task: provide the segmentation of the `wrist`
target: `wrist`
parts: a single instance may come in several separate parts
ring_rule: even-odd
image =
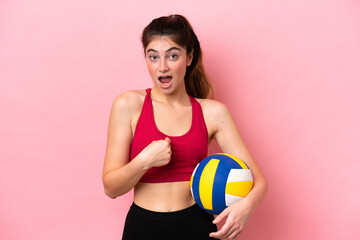
[[[151,168],[151,165],[150,167],[148,160],[147,162],[147,157],[143,154],[141,153],[137,155],[132,161],[137,163],[138,168],[142,171],[146,172],[147,170]]]
[[[238,201],[242,203],[241,204],[252,213],[255,209],[255,205],[253,201],[251,201],[251,199],[246,197],[244,198],[240,201]]]

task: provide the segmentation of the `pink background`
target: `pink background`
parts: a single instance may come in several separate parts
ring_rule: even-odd
[[[216,98],[228,105],[248,146],[269,181],[269,192],[263,203],[253,215],[241,239],[301,240],[306,239],[360,239],[360,191],[359,162],[360,120],[360,2],[351,0],[240,1],[236,0],[222,1],[195,0],[169,1],[152,0],[149,5],[135,1],[88,1],[9,0],[0,2],[0,158],[0,240],[120,239],[125,215],[132,197],[130,193],[113,201],[105,196],[102,189],[101,174],[106,141],[107,125],[111,104],[116,95],[126,90],[152,87],[152,82],[147,72],[139,39],[142,30],[149,21],[156,17],[173,13],[184,14],[194,26],[203,47],[206,69],[216,85]],[[211,152],[218,151],[213,144]]]

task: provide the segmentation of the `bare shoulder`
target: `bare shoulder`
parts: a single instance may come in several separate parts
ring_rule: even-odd
[[[226,105],[216,100],[210,99],[195,99],[198,101],[202,108],[204,116],[207,118],[207,117],[214,118],[218,119],[220,117],[224,115],[222,114],[230,114]]]
[[[115,98],[112,105],[112,109],[116,111],[121,111],[121,112],[125,111],[129,113],[133,113],[139,111],[140,108],[141,110],[142,104],[146,95],[146,91],[144,90],[129,90],[122,93],[115,97]]]
[[[196,99],[199,103],[201,106],[205,122],[206,125],[208,130],[208,134],[210,137],[211,140],[223,125],[225,123],[223,122],[228,122],[228,119],[232,119],[231,118],[230,114],[226,105],[218,101],[210,99]]]

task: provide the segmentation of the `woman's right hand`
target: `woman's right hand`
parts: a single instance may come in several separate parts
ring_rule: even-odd
[[[150,144],[141,151],[137,157],[138,157],[143,160],[146,169],[149,169],[153,167],[160,167],[166,165],[170,162],[172,152],[171,149],[171,140],[167,137],[163,140],[159,140],[151,142]]]

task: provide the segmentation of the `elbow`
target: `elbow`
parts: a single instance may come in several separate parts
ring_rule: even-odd
[[[107,190],[109,189],[104,188],[104,193],[109,197],[112,199],[115,199],[119,196],[113,193],[114,192]]]
[[[112,199],[114,199],[125,194],[131,190],[132,189],[127,188],[127,186],[123,184],[114,184],[114,182],[113,180],[109,178],[104,176],[103,179],[104,193],[109,197]]]
[[[109,197],[112,199],[116,199],[116,198],[125,194],[130,191],[124,191],[118,192],[112,191],[105,189],[104,188],[104,193]]]
[[[264,197],[267,194],[268,190],[268,181],[264,178],[266,177],[260,176],[262,177],[257,177],[259,178],[255,179],[254,184],[255,185],[259,187],[263,193]]]
[[[120,195],[116,193],[112,187],[105,183],[107,182],[103,179],[103,183],[104,191],[105,195],[106,195],[112,199],[114,199],[118,197]]]
[[[112,199],[116,199],[118,197],[123,195],[127,193],[129,191],[127,191],[123,189],[115,189],[111,187],[104,184],[104,192],[106,195]]]
[[[266,195],[268,191],[268,182],[263,176],[262,180],[262,184],[264,189],[264,195]]]
[[[105,194],[106,195],[112,199],[114,199],[118,197],[120,195],[116,194],[116,193],[113,187],[112,188],[111,180],[105,175],[103,175],[102,179],[104,192]]]

